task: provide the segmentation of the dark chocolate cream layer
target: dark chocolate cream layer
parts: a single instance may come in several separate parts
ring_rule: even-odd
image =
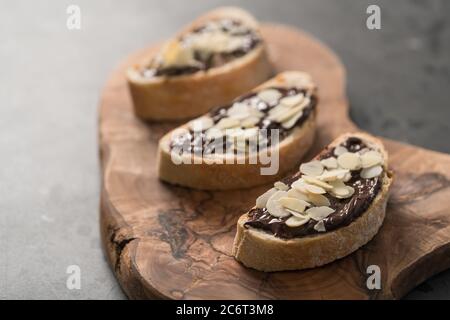
[[[243,40],[241,46],[230,51],[214,52],[206,52],[194,50],[193,54],[197,65],[175,66],[162,66],[156,59],[150,63],[150,65],[142,70],[142,75],[146,77],[163,76],[176,76],[190,74],[200,71],[204,71],[212,68],[221,66],[235,59],[243,56],[255,48],[261,41],[260,36],[252,29],[243,25],[240,21],[229,19],[223,19],[213,23],[217,23],[222,32],[229,34],[231,39],[234,37],[238,37]],[[181,45],[189,41],[190,37],[197,34],[207,33],[212,32],[211,23],[195,29],[188,33],[182,36],[178,39]],[[218,28],[215,24],[213,28]]]
[[[309,93],[304,89],[294,88],[285,88],[271,87],[263,90],[276,90],[280,92],[280,98],[269,103],[264,101],[259,98],[257,93],[252,93],[242,96],[229,105],[220,107],[212,110],[209,114],[215,124],[219,123],[222,119],[227,117],[227,110],[237,102],[251,105],[263,114],[258,123],[255,124],[255,127],[261,130],[266,130],[267,141],[254,146],[247,144],[248,147],[256,147],[256,150],[249,151],[258,151],[259,148],[272,146],[272,130],[278,130],[279,142],[291,133],[294,128],[302,125],[309,117],[316,107],[318,99],[315,93]],[[225,136],[225,139],[208,139],[206,135],[206,130],[199,132],[190,131],[173,138],[170,145],[171,149],[182,150],[186,153],[192,153],[197,154],[208,153],[209,150],[213,150],[221,149],[226,150],[231,144],[229,137]],[[271,110],[280,104],[280,100],[287,97],[298,95],[302,94],[309,99],[308,105],[303,108],[302,114],[291,128],[287,129],[283,127],[281,123],[267,119],[266,117]],[[223,148],[217,148],[217,143],[221,144]]]
[[[353,187],[355,191],[351,197],[346,199],[339,199],[329,195],[325,194],[330,202],[330,208],[336,210],[323,220],[326,231],[331,231],[348,225],[356,219],[367,210],[377,195],[380,191],[382,184],[382,175],[369,179],[365,179],[360,176],[361,170],[351,172],[352,176],[346,185]],[[286,239],[290,239],[320,233],[314,229],[315,221],[311,219],[306,224],[296,227],[288,227],[285,222],[289,218],[278,218],[270,215],[266,208],[254,208],[249,213],[249,219],[245,224],[246,227],[252,227],[265,230],[278,237]],[[351,137],[344,144],[340,144],[350,152],[357,152],[367,147],[360,138]],[[319,160],[331,157],[334,153],[334,148],[327,148],[318,157]],[[300,173],[294,175],[282,181],[289,186],[300,177]]]

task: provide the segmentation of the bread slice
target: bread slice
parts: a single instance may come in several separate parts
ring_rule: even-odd
[[[252,88],[270,78],[273,72],[267,56],[263,39],[249,52],[222,65],[194,73],[174,76],[162,76],[144,77],[141,70],[155,57],[150,57],[141,63],[130,68],[127,73],[128,83],[134,106],[135,114],[142,119],[153,120],[174,120],[191,118],[205,113],[212,107],[228,103],[237,96],[252,89]],[[248,13],[241,9],[233,7],[223,7],[211,11],[200,17],[180,32],[170,43],[174,42],[178,37],[198,28],[208,22],[223,19],[230,19],[237,21],[250,28],[262,39],[257,21]]]
[[[237,232],[234,242],[232,253],[238,261],[242,262],[245,266],[268,272],[272,271],[297,270],[321,266],[348,255],[364,245],[374,237],[383,223],[389,192],[393,179],[392,173],[388,170],[387,163],[388,156],[381,142],[377,139],[367,134],[361,133],[343,134],[330,144],[330,148],[337,146],[351,137],[358,137],[367,144],[375,148],[383,155],[384,161],[381,188],[366,211],[349,224],[330,231],[289,239],[283,239],[261,229],[243,226],[249,219],[248,214],[242,215],[237,223]]]
[[[168,133],[160,139],[158,151],[158,173],[161,180],[174,184],[205,190],[221,190],[247,188],[275,181],[286,174],[286,172],[294,168],[312,145],[316,126],[315,121],[317,108],[316,104],[317,100],[315,100],[314,106],[309,114],[301,124],[297,124],[290,130],[288,135],[277,144],[259,152],[240,154],[215,154],[214,158],[223,162],[214,164],[198,163],[206,159],[187,153],[182,154],[181,158],[186,162],[190,159],[192,163],[175,164],[171,157],[171,142],[176,130],[188,128],[188,123]],[[316,89],[309,75],[305,73],[292,71],[281,73],[250,92],[260,92],[267,88],[307,88],[313,92],[314,99],[316,99]],[[279,152],[278,162],[280,168],[275,174],[261,175],[261,168],[269,166],[258,161],[254,164],[250,164],[249,158],[257,156],[259,160],[262,152],[272,155],[275,150]],[[226,163],[230,159],[234,159],[234,164]]]

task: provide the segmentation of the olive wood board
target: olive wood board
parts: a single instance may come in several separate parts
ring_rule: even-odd
[[[429,277],[450,267],[450,155],[440,153],[389,140],[383,139],[390,155],[390,165],[396,174],[384,224],[374,239],[351,255],[320,268],[299,271],[264,273],[244,267],[230,255],[238,217],[254,205],[255,199],[270,186],[263,186],[245,190],[213,192],[198,191],[169,185],[158,180],[156,166],[156,151],[159,138],[177,124],[142,122],[134,116],[124,73],[126,68],[158,49],[156,45],[131,56],[110,76],[102,93],[99,115],[99,143],[102,173],[101,202],[101,233],[105,253],[120,284],[128,297],[134,299],[162,298],[167,299],[398,299]],[[314,146],[304,160],[308,160],[341,133],[358,130],[348,116],[345,68],[333,52],[312,36],[291,27],[275,24],[265,24],[262,28],[271,60],[278,71],[291,70],[302,70],[310,73],[319,86],[318,129]],[[367,289],[368,265],[379,265],[381,273],[381,289]]]

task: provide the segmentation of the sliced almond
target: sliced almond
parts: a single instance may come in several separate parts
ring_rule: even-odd
[[[318,223],[314,225],[314,229],[319,232],[325,232],[326,230],[325,226],[323,221],[319,221]]]
[[[303,115],[303,111],[301,109],[300,111],[289,119],[285,121],[282,123],[282,127],[285,129],[289,129],[292,128],[301,117]]]
[[[310,219],[308,216],[302,217],[296,216],[292,216],[285,221],[287,222],[285,222],[288,227],[298,227],[303,225],[307,223]]]
[[[301,164],[300,168],[300,172],[306,175],[311,176],[318,176],[322,174],[324,169],[324,168],[320,161],[315,160],[310,162]]]
[[[290,215],[290,213],[286,211],[278,201],[279,199],[287,196],[287,192],[285,191],[276,191],[268,200],[266,206],[266,207],[268,211],[272,216],[282,218]]]
[[[295,107],[283,113],[278,115],[274,120],[277,122],[281,123],[286,121],[302,112],[302,108],[298,107]]]
[[[306,189],[306,184],[303,179],[300,178],[292,183],[291,186],[293,189],[297,190],[302,193],[307,194],[310,192]]]
[[[315,185],[309,184],[305,184],[305,189],[306,189],[308,193],[317,194],[325,194],[326,192],[327,191],[323,188]]]
[[[336,147],[335,147],[334,151],[334,155],[338,157],[339,156],[349,151],[344,147],[342,146],[338,146]]]
[[[278,200],[279,203],[285,208],[297,212],[301,213],[305,211],[305,209],[309,204],[305,201],[299,199],[288,197],[283,197]]]
[[[309,194],[308,197],[309,202],[316,206],[330,206],[331,203],[330,202],[328,199],[328,198],[321,194]]]
[[[226,117],[228,118],[222,118],[215,126],[216,128],[221,129],[227,129],[239,126],[240,125],[240,121],[237,119]]]
[[[365,152],[361,157],[362,167],[365,168],[367,168],[382,164],[383,160],[382,155],[378,152],[373,150]]]
[[[340,188],[342,188],[346,186],[344,182],[341,180],[337,180],[333,181],[330,181],[329,184],[333,186],[333,189]]]
[[[271,104],[275,103],[280,99],[282,95],[278,90],[274,89],[267,89],[262,91],[261,91],[257,94],[258,98],[269,104]]]
[[[349,171],[348,169],[333,169],[335,170],[325,171],[322,175],[318,176],[317,175],[317,179],[328,182],[333,181],[340,180],[344,179],[345,175],[350,172]]]
[[[338,163],[336,158],[334,157],[331,157],[321,160],[321,163],[328,169],[337,169],[338,167]]]
[[[179,41],[170,41],[165,47],[162,52],[162,67],[183,66],[195,66],[200,64],[194,57],[194,52],[191,47],[187,47],[182,45]]]
[[[350,186],[343,186],[345,187],[340,187],[336,188],[331,191],[333,195],[337,198],[341,199],[345,199],[351,197],[354,193],[354,188]]]
[[[364,170],[361,170],[360,176],[365,179],[370,179],[376,177],[377,177],[381,174],[383,170],[382,166],[378,166],[380,165],[372,167],[363,169]]]
[[[299,104],[305,97],[302,92],[293,96],[285,97],[280,100],[280,103],[286,105],[284,106],[293,107]]]
[[[293,107],[301,103],[304,98],[304,95],[301,93],[295,95],[282,98],[280,101],[280,103],[284,105],[289,107]]]
[[[287,113],[291,110],[291,108],[284,105],[279,104],[271,109],[270,110],[268,113],[268,117],[267,118],[268,120],[277,121],[277,119],[281,117]]]
[[[309,216],[304,213],[304,212],[302,213],[291,210],[286,208],[287,211],[292,215],[299,218],[308,218],[309,220]]]
[[[353,175],[349,172],[347,172],[342,179],[343,182],[347,182],[351,180],[352,176]]]
[[[337,159],[339,166],[345,169],[354,170],[361,168],[361,160],[359,154],[355,153],[348,152],[341,154]]]
[[[335,211],[335,210],[327,206],[321,206],[319,207],[313,207],[306,210],[305,213],[312,219],[319,221],[327,217],[332,213]]]
[[[214,121],[208,116],[204,116],[193,120],[189,122],[189,126],[191,130],[196,132],[206,130],[210,128],[214,125]]]
[[[250,116],[246,118],[241,120],[241,126],[245,128],[253,127],[254,126],[260,122],[260,118],[259,118],[255,116]]]
[[[231,118],[237,119],[240,120],[244,119],[250,116],[249,106],[245,104],[240,102],[235,102],[227,111],[227,115]]]
[[[314,177],[308,176],[306,176],[306,175],[302,177],[303,179],[306,183],[315,185],[320,187],[326,190],[330,190],[334,187],[333,186]]]
[[[268,199],[276,192],[277,192],[277,189],[273,188],[271,188],[263,194],[259,196],[256,200],[256,207],[259,208],[265,208],[267,204]]]
[[[266,114],[264,113],[256,108],[257,107],[252,106],[250,107],[248,108],[250,109],[248,109],[251,116],[255,116],[256,117],[261,118]]]
[[[307,195],[304,193],[299,191],[299,190],[292,188],[291,189],[287,191],[287,196],[293,198],[299,199],[304,201],[309,202],[309,195]],[[309,203],[308,204],[309,206]]]
[[[334,197],[342,199],[347,198],[353,195],[354,191],[354,189],[350,186],[345,185],[342,181],[338,180],[339,181],[330,182],[330,183],[333,187],[333,188],[330,192]]]
[[[274,183],[274,187],[278,190],[284,191],[288,191],[289,190],[289,186],[284,183],[280,181],[278,181]]]

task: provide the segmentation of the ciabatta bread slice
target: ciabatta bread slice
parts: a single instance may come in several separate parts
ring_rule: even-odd
[[[127,73],[128,82],[134,106],[135,114],[141,118],[151,120],[172,120],[192,118],[208,111],[212,107],[228,103],[236,97],[250,90],[270,77],[273,71],[266,54],[265,44],[261,35],[257,21],[248,13],[241,9],[233,7],[222,7],[214,10],[202,16],[185,28],[175,37],[166,43],[162,50],[155,56],[150,57],[141,63],[130,68]]]
[[[220,107],[168,133],[160,139],[158,153],[158,173],[161,180],[178,185],[207,190],[221,190],[246,188],[275,181],[295,167],[311,146],[314,138],[317,103],[316,87],[307,73],[291,71],[282,73],[254,89],[227,106]],[[230,149],[220,152],[216,149],[225,146]],[[275,134],[279,134],[278,143]],[[214,150],[211,146],[220,146]]]
[[[256,207],[240,217],[237,224],[237,232],[233,247],[233,256],[246,266],[263,271],[297,270],[321,266],[348,255],[364,245],[374,237],[383,223],[389,192],[393,177],[388,168],[388,156],[381,142],[372,136],[362,133],[343,134],[333,142],[311,162],[302,165],[298,173],[275,185],[277,187],[258,198]],[[359,152],[355,146],[351,152],[342,147],[349,141],[356,146],[355,141],[362,141],[363,149]]]

